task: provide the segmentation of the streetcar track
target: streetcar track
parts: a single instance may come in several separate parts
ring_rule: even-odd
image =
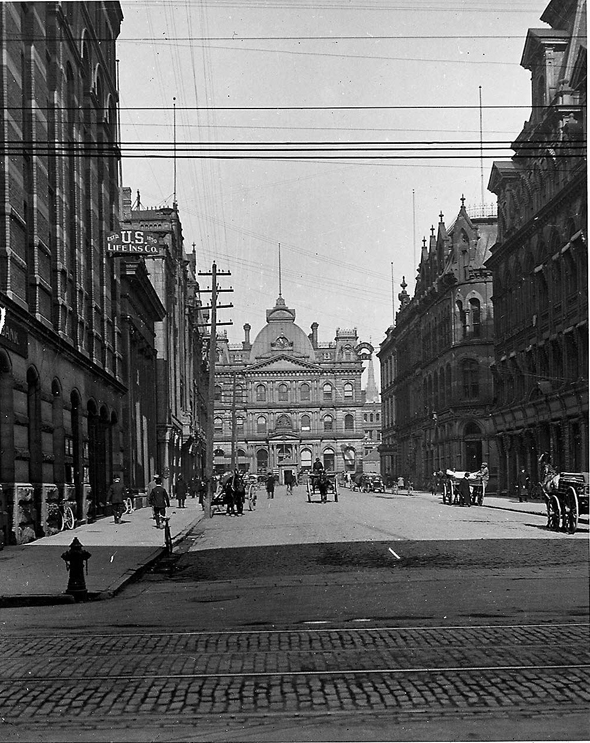
[[[590,629],[590,622],[573,622],[569,623],[513,624],[508,625],[494,624],[470,626],[460,625],[445,625],[422,627],[394,626],[360,627],[341,626],[305,628],[259,629],[211,630],[164,632],[160,631],[138,632],[123,632],[115,631],[90,634],[84,631],[55,634],[32,634],[28,633],[24,636],[16,633],[4,632],[0,644],[5,637],[14,640],[23,639],[30,641],[49,639],[82,638],[90,640],[94,638],[116,638],[159,637],[163,638],[172,637],[209,636],[233,636],[245,635],[249,636],[272,635],[292,635],[334,633],[349,633],[404,632],[414,632],[420,634],[441,631],[447,632],[452,631],[470,632],[477,633],[483,630],[515,630],[569,628],[582,627]]]

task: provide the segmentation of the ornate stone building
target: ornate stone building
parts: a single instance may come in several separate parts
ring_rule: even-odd
[[[495,343],[493,424],[498,435],[500,454],[500,487],[504,492],[514,486],[520,466],[525,466],[534,479],[538,476],[537,461],[540,454],[548,450],[556,467],[566,471],[588,471],[588,343],[586,103],[586,2],[581,0],[555,0],[549,3],[541,18],[550,28],[529,29],[520,65],[531,71],[532,112],[514,143],[512,160],[494,163],[488,188],[498,196],[498,238],[486,266],[493,272],[494,290]]]
[[[313,322],[309,336],[295,323],[296,311],[287,307],[280,295],[274,307],[267,311],[265,325],[252,343],[250,339],[251,326],[246,323],[244,341],[238,345],[230,345],[225,334],[218,336],[218,358],[215,371],[215,470],[220,472],[230,468],[234,462],[243,471],[258,473],[275,472],[283,483],[286,470],[295,473],[309,469],[318,456],[327,470],[339,472],[354,471],[363,454],[363,394],[360,386],[364,358],[369,357],[373,350],[369,343],[359,343],[356,330],[337,329],[334,342],[320,343],[318,339],[318,324]]]
[[[155,377],[151,386],[147,387],[147,395],[141,396],[142,387],[137,385],[135,379],[131,380],[131,390],[136,389],[140,396],[139,404],[146,410],[137,409],[130,418],[139,418],[135,425],[143,425],[146,432],[143,437],[135,436],[137,440],[145,439],[151,428],[157,439],[157,446],[142,458],[142,481],[144,488],[154,473],[161,474],[165,487],[174,489],[177,476],[181,474],[187,483],[194,476],[203,477],[205,458],[207,421],[208,364],[204,358],[204,319],[200,304],[199,286],[196,277],[196,257],[194,252],[189,260],[185,256],[182,226],[177,206],[145,209],[138,204],[132,209],[131,188],[124,188],[121,227],[136,230],[143,230],[157,237],[160,248],[159,255],[148,255],[140,259],[153,288],[157,303],[161,305],[163,312],[154,322]],[[129,454],[133,457],[132,451],[141,452],[135,443]],[[152,410],[151,417],[145,413]]]
[[[117,312],[121,284],[114,261],[106,254],[106,235],[115,229],[119,194],[117,180],[118,166],[116,60],[115,44],[123,17],[119,3],[8,2],[0,4],[0,136],[3,146],[0,156],[0,436],[0,516],[3,539],[8,543],[27,542],[50,531],[49,518],[61,498],[71,504],[79,521],[86,518],[92,500],[95,506],[102,500],[108,479],[122,467],[121,400],[125,390],[121,360],[121,329]]]
[[[496,217],[470,217],[463,203],[456,219],[448,229],[441,214],[437,229],[432,227],[429,243],[424,238],[414,297],[410,298],[404,279],[395,325],[390,327],[380,349],[383,418],[382,471],[386,477],[411,477],[417,487],[426,487],[433,471],[448,468],[476,470],[484,459],[490,464],[493,488],[496,471],[496,451],[489,411],[492,399],[493,324],[491,296],[492,278],[484,265],[496,236]]]

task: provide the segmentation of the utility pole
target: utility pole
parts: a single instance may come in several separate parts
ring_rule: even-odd
[[[211,305],[202,307],[202,309],[211,309],[211,326],[209,346],[209,380],[208,391],[206,465],[205,479],[207,484],[207,490],[204,502],[206,518],[211,518],[211,502],[214,494],[213,469],[214,447],[214,404],[215,382],[215,367],[217,351],[216,337],[218,325],[229,325],[233,322],[217,323],[217,309],[233,307],[233,304],[217,305],[217,295],[222,292],[232,292],[233,288],[221,289],[217,284],[217,276],[231,276],[230,272],[218,271],[214,261],[211,272],[199,272],[198,276],[211,276],[211,290],[200,289],[201,293],[211,291]]]
[[[234,370],[232,377],[233,377],[232,384],[232,393],[231,426],[232,435],[231,448],[231,469],[233,473],[237,467],[237,407],[236,402],[237,374]]]

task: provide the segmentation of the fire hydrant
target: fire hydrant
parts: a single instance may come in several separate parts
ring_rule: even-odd
[[[68,550],[61,555],[62,559],[66,562],[66,568],[69,572],[69,576],[68,585],[65,593],[73,596],[76,601],[87,600],[88,594],[85,579],[85,568],[87,573],[87,562],[91,555],[88,551],[84,549],[77,537],[72,541]]]

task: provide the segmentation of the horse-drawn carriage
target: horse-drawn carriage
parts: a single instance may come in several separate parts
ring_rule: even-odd
[[[466,475],[469,483],[471,503],[479,505],[483,504],[483,487],[482,480],[478,473],[472,473],[447,469],[443,476],[440,479],[440,484],[442,488],[442,502],[451,505],[458,505],[462,503],[462,497],[460,493],[459,484],[461,480],[464,480]]]
[[[589,473],[573,473],[563,472],[547,478],[542,486],[547,508],[547,528],[555,530],[563,530],[571,534],[577,530],[580,514],[589,515]]]
[[[322,494],[322,482],[320,482],[320,478],[325,478],[323,482],[326,484],[326,496],[332,495],[334,502],[338,502],[338,488],[337,477],[335,473],[323,473],[321,474],[310,474],[308,478],[306,486],[308,502],[312,502],[312,498],[317,495],[321,500]]]

